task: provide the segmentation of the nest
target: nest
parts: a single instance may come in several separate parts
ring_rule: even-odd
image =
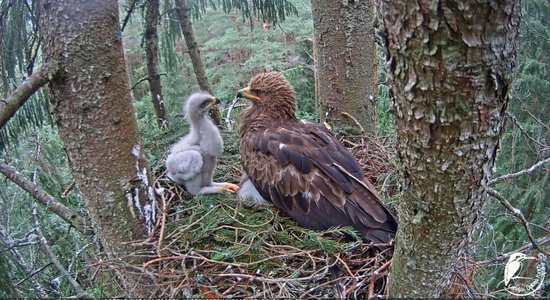
[[[385,297],[388,268],[391,262],[392,245],[375,245],[364,242],[358,232],[349,227],[332,228],[325,231],[315,231],[303,228],[271,206],[244,202],[231,195],[201,195],[193,197],[182,188],[165,178],[164,174],[157,174],[156,188],[163,191],[159,201],[160,217],[154,229],[154,234],[145,243],[153,246],[152,255],[146,255],[145,262],[137,267],[158,283],[155,297],[187,298],[344,298]],[[241,173],[237,145],[228,143],[223,158],[219,160],[216,172],[216,180],[238,182]],[[345,144],[363,165],[369,163],[376,167],[364,167],[368,175],[386,170],[379,161],[381,147],[363,147],[355,141],[349,140]],[[225,135],[224,140],[236,140]]]
[[[365,243],[353,228],[334,228],[321,232],[302,228],[272,207],[253,205],[225,195],[191,197],[180,187],[161,179],[156,183],[164,188],[162,205],[164,209],[157,227],[156,257],[152,257],[142,265],[145,272],[155,277],[159,287],[156,297],[185,298],[314,298],[383,297],[386,293],[386,282],[387,270],[390,263],[391,249],[388,245],[374,245]]]
[[[391,169],[390,161],[390,157],[387,150],[377,137],[358,136],[354,138],[341,138],[340,140],[347,148],[350,152],[358,161],[362,168],[365,175],[370,182],[376,185],[380,180],[381,176],[389,173]]]

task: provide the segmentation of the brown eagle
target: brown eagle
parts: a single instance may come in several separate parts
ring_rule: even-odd
[[[397,221],[381,201],[373,185],[366,179],[358,162],[332,134],[323,125],[297,119],[295,113],[297,107],[294,89],[280,72],[266,72],[256,76],[250,81],[249,86],[239,91],[237,97],[245,98],[252,101],[252,105],[242,112],[241,117],[239,148],[244,169],[261,196],[286,213],[301,226],[313,229],[326,229],[337,225],[352,226],[358,230],[365,239],[377,243],[387,243],[393,238],[397,228]]]

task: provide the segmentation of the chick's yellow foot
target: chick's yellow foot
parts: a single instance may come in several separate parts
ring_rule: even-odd
[[[216,188],[216,192],[219,193],[223,193],[225,192],[233,194],[237,193],[239,186],[231,183],[224,183],[224,184],[217,187]]]
[[[232,194],[238,193],[237,192],[239,188],[239,186],[235,184],[229,183],[225,183],[225,186],[224,186],[227,191],[228,192]]]

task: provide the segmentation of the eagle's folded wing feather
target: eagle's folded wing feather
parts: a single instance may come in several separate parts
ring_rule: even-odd
[[[397,226],[395,219],[382,203],[373,187],[365,178],[361,168],[351,154],[321,125],[309,122],[296,122],[291,126],[275,125],[264,130],[249,132],[242,142],[244,146],[242,153],[245,171],[250,174],[254,184],[263,197],[272,201],[275,206],[285,211],[302,226],[317,229],[326,229],[335,225],[354,226],[367,238],[376,242],[389,242]]]

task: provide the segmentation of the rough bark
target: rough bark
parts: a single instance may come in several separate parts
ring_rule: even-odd
[[[0,101],[0,128],[4,126],[15,114],[20,107],[40,88],[48,82],[59,70],[57,63],[54,61],[43,66],[26,80],[9,96],[5,99]]]
[[[345,0],[341,1],[325,0],[312,0],[312,10],[314,25],[314,41],[316,81],[316,96],[320,105],[320,118],[331,124],[343,122],[353,124],[350,119],[343,116],[342,112],[348,113],[358,120],[367,133],[373,134],[376,127],[375,116],[374,100],[377,95],[377,58],[373,27],[374,5],[369,1],[359,1]]]
[[[5,163],[4,161],[0,160],[0,173],[4,174],[8,178],[26,191],[48,209],[70,224],[82,233],[86,233],[85,219],[76,212],[62,204],[31,181],[23,176],[13,168]]]
[[[440,297],[448,284],[450,275],[466,242],[486,198],[483,187],[488,183],[503,127],[504,114],[508,103],[507,93],[513,76],[518,38],[520,2],[511,0],[501,1],[403,1],[383,0],[378,3],[383,25],[382,35],[387,52],[386,61],[389,75],[398,142],[398,154],[403,180],[403,195],[398,208],[400,222],[392,265],[392,278],[389,290],[391,298],[410,297]]]
[[[153,105],[157,119],[157,123],[161,129],[166,129],[168,126],[160,77],[159,46],[158,32],[157,28],[159,21],[159,0],[149,0],[147,3],[146,15],[145,48],[147,64],[148,79]]]
[[[94,228],[103,245],[105,252],[112,261],[130,257],[137,250],[131,246],[130,241],[145,239],[148,225],[154,222],[154,207],[149,168],[146,161],[131,99],[129,81],[125,63],[119,26],[118,6],[116,0],[44,0],[39,2],[41,34],[44,40],[43,55],[45,62],[58,61],[64,73],[50,81],[50,97],[56,124],[69,159],[73,175],[83,197]],[[118,266],[121,285],[129,297],[147,297],[152,290],[140,284],[146,279]]]
[[[206,73],[198,44],[196,41],[189,15],[190,8],[187,7],[186,0],[175,0],[176,6],[180,20],[180,24],[187,48],[193,67],[199,87],[202,90],[213,93],[207,78]],[[219,108],[215,107],[210,111],[210,115],[217,126],[222,125],[222,120]]]

